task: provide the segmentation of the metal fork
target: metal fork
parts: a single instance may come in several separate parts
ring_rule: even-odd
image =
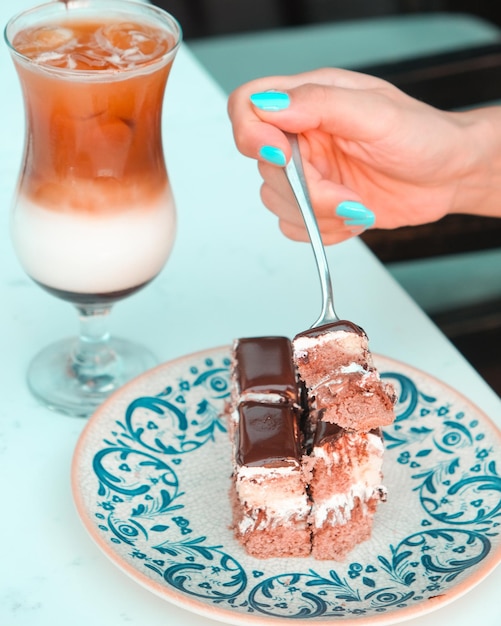
[[[294,195],[303,218],[313,250],[321,285],[322,307],[320,316],[311,327],[312,328],[339,321],[339,318],[335,312],[331,278],[327,259],[316,217],[313,210],[307,186],[297,137],[295,134],[285,133],[290,143],[292,150],[292,157],[285,167],[285,173]]]

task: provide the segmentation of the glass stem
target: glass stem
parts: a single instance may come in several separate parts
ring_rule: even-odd
[[[111,383],[116,374],[118,359],[116,353],[110,346],[110,333],[108,327],[108,318],[111,311],[111,305],[77,305],[80,325],[79,337],[74,350],[71,356],[73,373],[80,382],[99,392]]]

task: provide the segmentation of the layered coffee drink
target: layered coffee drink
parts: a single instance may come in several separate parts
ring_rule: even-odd
[[[113,304],[147,285],[163,269],[175,241],[176,212],[164,156],[162,120],[165,87],[183,35],[179,23],[169,13],[148,3],[125,0],[70,0],[66,2],[49,2],[15,15],[6,25],[5,38],[20,80],[26,115],[24,153],[14,200],[11,221],[11,234],[16,254],[29,277],[51,294],[76,306],[80,326],[78,338],[63,339],[42,349],[29,364],[27,379],[31,392],[48,407],[71,415],[88,416],[119,386],[158,363],[148,348],[111,336],[106,322]]]
[[[27,273],[40,284],[73,301],[78,300],[77,294],[87,294],[87,300],[97,301],[101,295],[130,293],[152,279],[163,267],[173,245],[175,232],[175,209],[164,161],[160,128],[163,95],[171,64],[164,59],[177,43],[172,34],[152,22],[110,12],[82,11],[75,18],[70,7],[55,20],[49,20],[20,30],[13,39],[14,59],[23,89],[28,120],[24,163],[12,225],[13,242],[20,260]]]

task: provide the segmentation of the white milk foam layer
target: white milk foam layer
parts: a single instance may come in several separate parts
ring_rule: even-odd
[[[94,215],[75,212],[50,211],[23,198],[19,198],[11,219],[12,239],[19,259],[25,270],[33,279],[55,289],[93,294],[114,292],[140,285],[152,279],[163,267],[173,246],[176,227],[176,211],[170,191],[166,190],[164,194],[157,196],[150,206],[126,208],[109,215]]]

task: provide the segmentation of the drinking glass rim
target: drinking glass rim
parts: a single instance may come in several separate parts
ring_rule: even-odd
[[[60,11],[66,11],[65,3],[52,0],[52,1],[42,3],[14,14],[8,21],[3,32],[5,42],[11,54],[25,64],[35,67],[41,71],[60,76],[76,79],[91,79],[98,80],[102,78],[108,80],[115,78],[119,79],[127,75],[149,73],[166,64],[175,56],[183,40],[183,32],[179,21],[167,11],[150,3],[133,0],[85,0],[69,0],[69,4],[82,9],[102,8],[103,5],[116,5],[117,9],[123,7],[126,13],[127,7],[131,7],[131,16],[137,9],[137,15],[143,14],[158,17],[158,21],[169,27],[171,33],[175,39],[174,45],[158,58],[150,62],[131,68],[113,68],[96,70],[88,69],[75,69],[58,67],[38,62],[18,51],[13,45],[9,31],[17,21],[39,12],[53,11],[52,16],[55,17],[61,15]]]

